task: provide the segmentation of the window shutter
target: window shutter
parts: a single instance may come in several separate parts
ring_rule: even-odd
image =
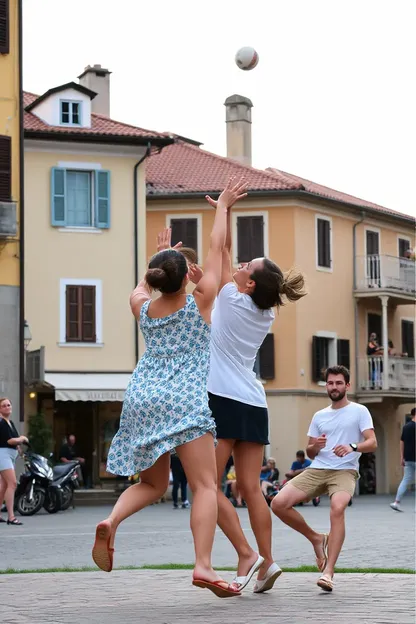
[[[406,251],[408,251],[410,248],[410,241],[407,239],[403,239],[399,238],[399,257],[404,259]]]
[[[195,217],[190,219],[171,219],[170,226],[172,230],[171,241],[172,246],[173,246],[182,240],[183,246],[189,247],[193,249],[198,253],[198,221]]]
[[[257,216],[237,217],[237,262],[248,262],[255,258],[264,256],[264,220],[262,215]]]
[[[331,268],[331,256],[330,233],[330,229],[331,225],[329,221],[325,219],[317,219],[317,234],[318,256],[318,266],[327,268]]]
[[[250,225],[249,218],[245,217],[237,217],[237,263],[248,262],[252,259],[250,253]]]
[[[9,54],[10,49],[9,42],[9,0],[0,0],[0,54]]]
[[[345,339],[339,339],[337,342],[337,361],[338,365],[345,366],[350,371],[350,341]]]
[[[62,168],[52,168],[51,173],[51,224],[54,226],[66,226],[66,170]]]
[[[81,334],[81,304],[80,300],[81,290],[79,286],[66,286],[66,342],[80,342],[82,337]]]
[[[98,228],[106,229],[110,227],[110,171],[100,170],[95,172],[95,226]]]
[[[402,336],[402,352],[407,353],[409,358],[414,358],[414,323],[411,321],[402,320],[401,324]]]
[[[261,379],[267,380],[271,380],[275,378],[275,359],[274,336],[273,332],[266,335],[266,336],[259,350],[259,371]]]
[[[251,255],[250,260],[264,256],[264,220],[262,215],[250,217],[251,227]]]
[[[317,382],[321,381],[322,358],[321,357],[321,341],[319,337],[313,335],[312,344],[312,380],[317,383]]]
[[[0,201],[4,201],[8,202],[11,201],[11,136],[0,136]]]
[[[82,342],[96,342],[96,329],[95,306],[95,286],[82,286]]]

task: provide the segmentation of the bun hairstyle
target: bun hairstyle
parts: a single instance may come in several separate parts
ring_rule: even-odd
[[[150,260],[145,277],[147,284],[152,288],[166,294],[178,292],[181,288],[188,271],[187,263],[185,257],[179,252],[173,249],[168,249],[155,254]]]
[[[290,302],[294,302],[306,295],[304,275],[294,270],[290,270],[285,275],[276,264],[269,259],[265,258],[263,262],[263,268],[255,270],[250,277],[256,283],[255,288],[251,295],[253,301],[260,309],[265,310],[269,309],[275,306],[280,307],[284,304],[283,296]]]

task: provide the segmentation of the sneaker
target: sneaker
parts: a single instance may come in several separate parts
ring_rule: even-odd
[[[179,508],[178,504],[174,503],[173,505],[173,509],[178,509]]]
[[[397,503],[396,501],[392,503],[391,502],[390,507],[394,510],[399,512],[403,512],[403,508],[402,510],[400,503]]]
[[[188,500],[187,500],[182,503],[182,508],[185,509],[190,508],[191,505],[190,504]]]

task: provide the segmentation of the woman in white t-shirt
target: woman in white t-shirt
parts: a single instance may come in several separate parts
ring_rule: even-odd
[[[274,319],[274,308],[283,305],[284,299],[295,302],[305,295],[303,275],[293,271],[285,275],[275,263],[265,258],[258,258],[242,265],[233,275],[230,251],[231,245],[230,214],[229,210],[226,245],[223,253],[222,276],[219,292],[212,315],[210,372],[208,383],[210,406],[216,423],[218,444],[216,449],[219,511],[218,523],[237,551],[239,558],[237,576],[234,582],[243,590],[258,569],[259,573],[254,592],[260,593],[272,588],[281,571],[278,565],[273,561],[271,549],[271,515],[260,486],[260,474],[263,460],[264,446],[268,444],[268,415],[266,397],[262,383],[257,379],[253,369],[257,353],[270,329]],[[236,510],[223,493],[220,486],[226,463],[232,453],[239,488],[247,505],[251,524],[259,549],[259,555],[251,548],[241,528]],[[215,207],[217,203],[207,196],[209,203]]]

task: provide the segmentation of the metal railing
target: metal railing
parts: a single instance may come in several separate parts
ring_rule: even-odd
[[[415,366],[415,359],[404,357],[388,357],[387,379],[383,380],[384,366],[383,356],[379,356],[359,358],[359,389],[364,390],[394,390],[399,391],[414,392],[416,387],[415,378],[416,367]]]
[[[416,294],[415,277],[416,279],[415,266],[415,261],[388,255],[368,255],[366,256],[357,256],[355,260],[356,264],[356,280],[358,290],[367,289],[393,289],[412,294]]]

